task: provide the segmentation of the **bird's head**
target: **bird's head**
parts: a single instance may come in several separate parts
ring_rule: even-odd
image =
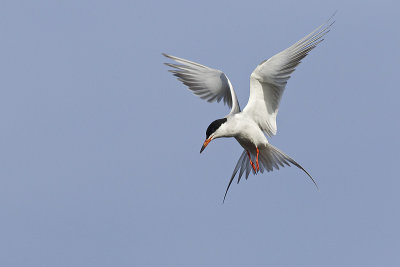
[[[201,153],[211,141],[212,140],[221,137],[225,136],[224,129],[223,131],[224,126],[223,128],[224,123],[228,120],[226,118],[222,118],[214,121],[209,125],[206,131],[206,140],[205,140],[201,149],[200,152]]]

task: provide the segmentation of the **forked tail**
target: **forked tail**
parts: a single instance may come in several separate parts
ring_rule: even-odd
[[[290,166],[292,164],[305,172],[309,177],[315,185],[318,189],[318,187],[315,181],[312,177],[303,167],[290,157],[275,147],[269,144],[268,143],[265,147],[259,148],[259,166],[261,174],[265,170],[269,172],[275,169],[279,170],[279,164],[281,167]],[[236,165],[226,190],[223,201],[224,202],[229,189],[232,182],[238,171],[239,171],[238,179],[237,183],[239,183],[244,173],[247,180],[250,173],[251,172],[255,173],[250,164],[250,161],[246,150],[244,150],[239,159]],[[255,162],[255,154],[250,152],[252,157],[252,161]]]

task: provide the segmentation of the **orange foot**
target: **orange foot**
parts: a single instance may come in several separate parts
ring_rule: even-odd
[[[259,150],[256,146],[256,152],[257,150],[256,157],[256,161],[257,173],[259,170],[259,159],[258,161],[259,155]]]
[[[250,165],[251,165],[255,173],[257,173],[257,170],[255,165],[252,161],[250,155],[251,154],[247,151],[248,156],[250,161]],[[258,165],[258,157],[257,159],[257,167]]]

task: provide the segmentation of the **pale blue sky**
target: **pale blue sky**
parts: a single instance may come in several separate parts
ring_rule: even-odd
[[[399,161],[400,143],[398,65],[400,61],[399,4],[394,1],[299,1],[195,1],[3,1],[0,5],[0,167],[0,266],[342,266],[400,266]],[[221,104],[210,104],[195,97],[168,72],[161,53],[165,52],[223,70],[232,81],[242,107],[247,103],[250,74],[259,62],[287,47],[324,22],[336,10],[336,23],[324,42],[305,59],[290,79],[281,103],[278,119],[278,134],[269,141],[291,156],[311,173],[321,188],[318,192],[304,173],[294,167],[250,177],[247,181],[232,185],[225,204],[221,204],[225,189],[242,149],[233,139],[221,139],[211,143],[200,156],[199,152],[209,122],[226,115],[228,109]]]

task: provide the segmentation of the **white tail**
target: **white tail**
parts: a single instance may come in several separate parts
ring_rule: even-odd
[[[264,147],[259,148],[259,164],[260,172],[263,173],[265,169],[269,172],[275,169],[279,170],[279,166],[284,167],[285,165],[289,166],[292,164],[305,172],[309,177],[315,185],[318,189],[318,187],[315,181],[307,171],[303,167],[290,157],[275,147],[269,144]],[[246,180],[251,172],[255,173],[250,164],[249,158],[245,149],[239,159],[236,165],[231,178],[228,185],[225,193],[223,202],[224,202],[228,191],[232,182],[238,171],[239,171],[238,179],[237,183],[239,183],[244,173],[246,174]],[[255,162],[256,155],[252,152],[250,152],[253,162]]]

